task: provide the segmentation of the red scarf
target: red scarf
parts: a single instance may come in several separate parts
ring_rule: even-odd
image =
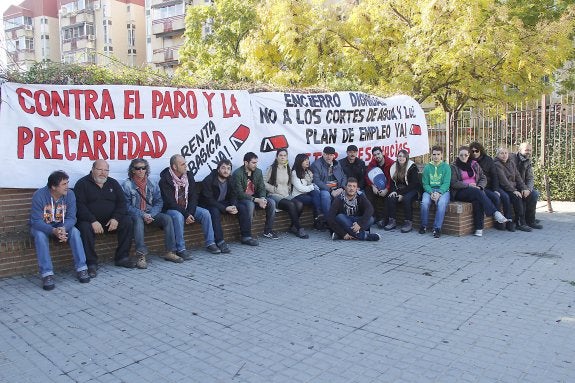
[[[188,196],[189,183],[187,173],[184,173],[181,178],[176,175],[170,167],[169,172],[172,178],[172,181],[174,185],[175,191],[175,199],[178,205],[185,209],[187,206],[188,200],[187,202]]]
[[[146,209],[146,198],[147,181],[147,177],[143,177],[141,180],[134,178],[133,180],[137,188],[140,192],[140,198],[141,196],[140,203],[140,207],[139,205],[140,210],[145,211]]]

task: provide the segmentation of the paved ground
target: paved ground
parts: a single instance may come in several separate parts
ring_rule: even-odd
[[[325,233],[314,232],[307,241],[283,234],[279,241],[263,239],[258,249],[234,244],[232,255],[214,256],[198,249],[196,259],[179,265],[153,258],[148,270],[128,270],[106,265],[91,283],[81,286],[69,272],[57,275],[57,289],[49,293],[42,290],[37,276],[0,279],[0,382],[450,382],[575,382],[575,204],[553,204],[557,212],[550,215],[542,204],[538,214],[546,228],[532,233],[487,231],[483,238],[446,236],[434,240],[431,235],[384,233],[380,243],[364,243],[328,240]]]

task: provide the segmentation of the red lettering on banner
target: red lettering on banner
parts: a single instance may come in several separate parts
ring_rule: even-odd
[[[24,157],[24,147],[29,144],[32,140],[33,139],[33,135],[32,131],[28,128],[23,126],[18,126],[18,131],[17,154],[17,155],[19,159],[23,159]]]
[[[68,117],[72,117],[79,120],[83,119],[88,120],[93,118],[98,119],[115,119],[114,105],[107,89],[102,90],[101,98],[95,90],[85,90],[75,89],[59,91],[54,91],[38,90],[33,92],[25,88],[17,88],[16,93],[18,97],[18,102],[21,108],[25,113],[32,114],[37,114],[43,117],[64,115]],[[73,116],[70,115],[70,105],[72,102]]]
[[[140,111],[140,95],[138,90],[124,90],[124,119],[143,119],[144,115]],[[131,106],[133,103],[134,112],[132,115],[131,111]]]
[[[137,133],[131,132],[115,132],[95,131],[91,133],[82,130],[77,133],[71,130],[53,130],[49,131],[36,127],[32,129],[19,125],[18,130],[17,154],[19,159],[24,159],[26,155],[26,149],[30,144],[34,159],[65,159],[70,161],[87,159],[91,160],[102,159],[122,159],[120,160],[139,158],[160,158],[165,152],[167,148],[167,141],[164,135],[158,131]]]
[[[76,159],[76,154],[74,153],[70,153],[70,147],[69,143],[71,139],[76,139],[77,136],[75,132],[70,130],[65,130],[63,134],[64,134],[64,150],[65,156],[67,160],[72,161]]]
[[[208,115],[209,117],[213,117],[212,106],[212,100],[215,95],[215,93],[212,93],[202,92],[208,104]]]
[[[230,108],[226,111],[225,93],[221,93],[221,97],[223,110],[223,117],[226,118],[232,117],[236,115],[241,117],[241,114],[237,105],[237,101],[235,96],[233,93],[230,98],[231,104]]]

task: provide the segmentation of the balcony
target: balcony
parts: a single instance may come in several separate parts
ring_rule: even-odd
[[[152,33],[157,36],[163,36],[183,34],[185,28],[185,24],[184,15],[181,15],[172,17],[169,18],[153,20],[152,25]]]
[[[150,5],[153,8],[163,7],[173,5],[180,3],[182,3],[182,0],[152,0]]]
[[[35,55],[33,50],[27,49],[25,50],[17,50],[13,52],[7,52],[9,62],[16,62],[35,61]]]
[[[21,25],[17,27],[5,32],[6,36],[7,39],[11,39],[15,40],[20,38],[23,37],[33,38],[34,34],[34,29],[32,25]]]
[[[157,65],[163,66],[167,66],[176,65],[179,63],[179,54],[178,49],[179,51],[180,46],[173,46],[175,47],[163,48],[154,50],[153,53],[152,62]]]
[[[75,12],[69,13],[64,16],[60,19],[60,27],[66,27],[77,24],[88,23],[94,23],[94,16],[93,12],[79,11],[81,12]]]
[[[94,35],[88,35],[86,36],[79,37],[68,41],[64,41],[62,45],[62,52],[69,52],[88,48],[90,49],[94,48],[95,44],[95,39]]]

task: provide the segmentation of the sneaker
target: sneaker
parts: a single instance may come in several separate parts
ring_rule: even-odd
[[[517,225],[517,229],[521,231],[527,232],[531,232],[532,230],[532,228],[527,225]]]
[[[481,237],[482,237],[483,233],[483,230],[481,229],[479,230],[475,230],[474,235],[474,236]]]
[[[90,282],[90,277],[87,270],[82,270],[77,272],[77,279],[78,279],[80,283],[86,283]]]
[[[504,223],[508,222],[508,220],[501,212],[497,211],[493,214],[493,218],[499,223]]]
[[[333,241],[342,239],[337,233],[333,232],[331,235],[331,238]]]
[[[538,229],[542,229],[543,227],[536,219],[536,222],[531,223],[527,223],[527,226],[531,227],[529,228]]]
[[[178,251],[177,250],[176,255],[185,261],[190,260],[193,258],[193,254],[192,254],[191,250],[183,249],[185,250]]]
[[[379,241],[381,238],[379,234],[375,233],[367,233],[365,237],[365,241]]]
[[[433,237],[436,238],[440,238],[441,234],[441,232],[440,228],[434,228],[433,231]]]
[[[136,268],[141,269],[147,269],[147,263],[145,255],[141,254],[138,254],[137,260],[136,263]]]
[[[309,237],[309,235],[305,232],[304,228],[300,228],[297,233],[296,236],[303,239],[308,239]]]
[[[425,226],[420,226],[419,230],[419,234],[426,234],[427,230]]]
[[[400,228],[401,233],[407,233],[412,231],[413,225],[412,227],[412,222],[409,220],[405,220],[403,226],[402,224],[401,230]]]
[[[135,263],[128,257],[126,257],[115,261],[115,265],[119,267],[132,268],[136,267],[135,266]]]
[[[184,262],[184,259],[175,253],[170,251],[171,252],[167,252],[163,257],[166,261],[170,261],[176,263],[180,263]],[[185,250],[181,252],[184,252],[188,250]],[[189,259],[191,259],[191,254],[190,257]]]
[[[510,221],[511,222],[507,222],[507,224],[505,226],[506,230],[510,231],[511,232],[515,232],[516,230],[516,226],[514,222]]]
[[[215,243],[206,247],[207,251],[208,251],[213,254],[220,254],[221,252],[221,251]]]
[[[90,277],[91,278],[96,278],[97,274],[97,266],[95,265],[89,265],[88,268],[88,274]]]
[[[218,246],[222,254],[223,253],[230,253],[231,251],[228,245],[225,241],[222,241]]]
[[[242,239],[241,242],[243,244],[251,246],[257,246],[259,245],[258,241],[252,238],[245,238],[247,239]]]
[[[270,239],[277,240],[279,239],[278,235],[273,230],[271,231],[265,232],[264,231],[263,236]]]
[[[389,218],[389,222],[384,228],[384,230],[388,231],[392,230],[396,228],[396,220],[393,218]]]
[[[50,275],[42,278],[43,284],[43,289],[47,291],[53,290],[55,287],[55,283],[54,279],[52,275]]]
[[[384,229],[386,225],[385,226],[385,221],[383,220],[378,220],[375,224],[379,227],[377,228]]]
[[[505,224],[501,224],[503,223],[496,222],[494,225],[494,226],[497,230],[504,231],[508,227],[509,223],[514,223],[512,222],[508,222]]]

